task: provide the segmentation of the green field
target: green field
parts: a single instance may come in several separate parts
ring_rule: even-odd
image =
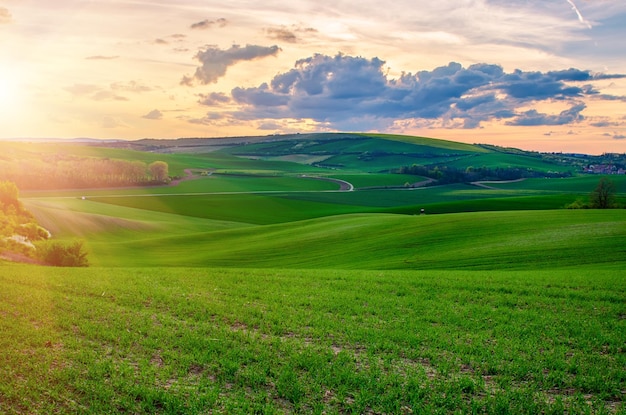
[[[0,414],[80,413],[259,414],[302,413],[331,414],[539,414],[626,414],[626,209],[564,209],[574,201],[588,198],[600,178],[594,175],[477,184],[461,183],[406,189],[404,184],[424,181],[424,177],[392,174],[387,171],[396,162],[420,157],[476,166],[523,166],[552,172],[564,167],[531,155],[426,138],[379,135],[316,134],[265,140],[226,140],[213,147],[193,139],[156,145],[152,139],[128,149],[75,145],[62,150],[85,156],[169,162],[171,173],[193,169],[194,177],[174,186],[22,192],[22,203],[58,241],[82,240],[89,254],[90,268],[58,268],[0,262]],[[619,204],[626,202],[626,176],[614,178]],[[27,155],[28,147],[15,146],[12,151]],[[343,180],[353,188],[319,178]],[[39,150],[54,153],[54,145]]]
[[[626,319],[626,287],[620,273],[595,267],[536,271],[371,271],[187,268],[138,268],[58,269],[9,266],[0,271],[2,328],[0,410],[4,413],[480,413],[623,413]]]

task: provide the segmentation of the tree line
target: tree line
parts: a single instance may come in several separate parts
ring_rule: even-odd
[[[0,180],[7,180],[13,182],[22,190],[44,190],[101,187],[117,187],[139,185],[163,184],[169,182],[169,168],[166,162],[158,161],[148,164],[141,161],[133,161],[103,158],[91,158],[57,154],[52,157],[15,160],[0,160]]]
[[[474,167],[472,166],[462,169],[444,165],[440,166],[427,166],[415,164],[411,166],[404,166],[394,171],[394,173],[416,175],[431,178],[437,180],[437,184],[465,183],[484,180],[515,180],[523,178],[542,177],[567,177],[572,176],[570,172],[561,173],[557,172],[540,172],[528,168],[510,167],[498,167],[494,168],[484,167]]]

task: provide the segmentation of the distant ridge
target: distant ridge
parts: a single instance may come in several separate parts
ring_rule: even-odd
[[[121,141],[125,140],[117,139],[103,139],[83,137],[71,138],[33,138],[23,137],[21,138],[4,138],[0,139],[0,141],[21,142],[43,142],[48,143],[52,142],[73,143],[112,143]]]

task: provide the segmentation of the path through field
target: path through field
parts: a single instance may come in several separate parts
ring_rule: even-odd
[[[481,181],[471,182],[470,184],[480,187],[488,189],[497,190],[502,190],[495,187],[487,185],[490,184],[502,184],[520,182],[526,180],[525,178],[521,178],[519,179],[504,181]]]

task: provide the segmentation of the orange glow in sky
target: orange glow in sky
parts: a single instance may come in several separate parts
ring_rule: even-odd
[[[561,0],[522,2],[499,0],[430,0],[419,2],[400,0],[384,4],[368,0],[357,2],[299,0],[288,3],[241,1],[235,3],[200,0],[154,1],[118,0],[57,0],[53,2],[0,0],[0,138],[63,138],[84,137],[121,139],[234,136],[316,131],[367,131],[422,135],[466,142],[482,142],[531,150],[598,153],[626,151],[626,26],[626,2]]]

